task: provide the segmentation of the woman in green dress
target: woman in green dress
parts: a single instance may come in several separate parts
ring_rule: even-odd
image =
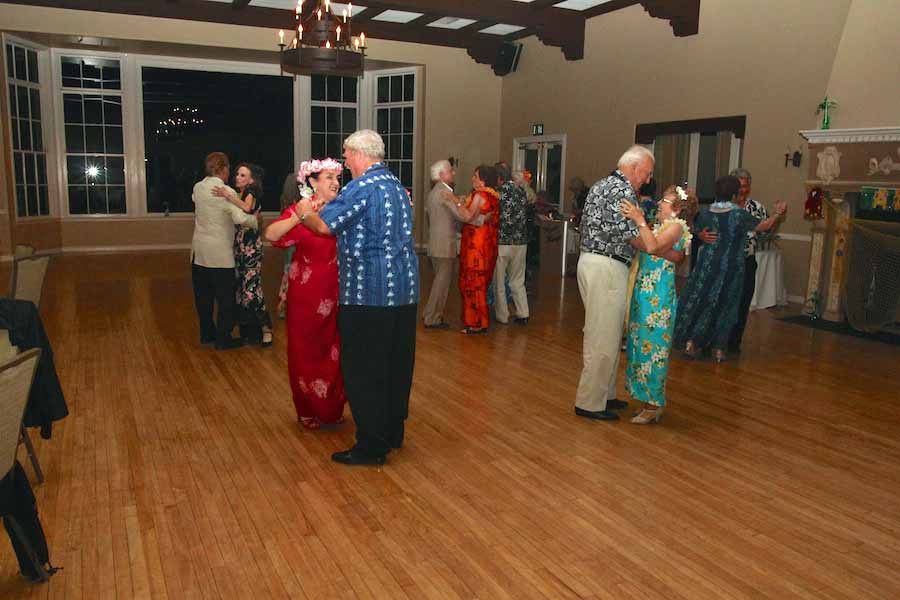
[[[627,331],[627,349],[626,388],[632,397],[644,403],[643,409],[630,422],[638,424],[656,423],[661,419],[666,402],[665,389],[677,303],[675,284],[675,265],[683,260],[686,246],[691,238],[688,222],[696,214],[698,203],[694,193],[672,185],[664,193],[657,208],[657,223],[651,232],[647,227],[641,208],[624,202],[622,212],[636,223],[647,251],[639,253],[636,277],[630,307],[630,320]]]
[[[698,216],[694,227],[699,230],[706,228],[716,231],[716,241],[702,246],[688,283],[679,300],[674,336],[675,345],[684,348],[687,355],[693,358],[710,348],[717,363],[725,360],[729,337],[736,322],[743,289],[746,239],[749,231],[766,231],[774,227],[786,210],[786,202],[776,202],[773,216],[763,221],[752,216],[748,211],[738,208],[734,201],[740,187],[738,178],[725,176],[716,181],[716,200],[707,211],[702,211]]]

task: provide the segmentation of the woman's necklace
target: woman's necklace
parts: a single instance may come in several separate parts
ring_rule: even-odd
[[[738,207],[730,200],[722,201],[717,200],[710,205],[711,209],[726,210],[734,209]]]

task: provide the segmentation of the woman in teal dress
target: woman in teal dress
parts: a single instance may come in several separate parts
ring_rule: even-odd
[[[743,289],[746,241],[748,232],[770,230],[787,209],[784,202],[776,203],[773,216],[762,222],[745,210],[739,208],[733,203],[741,183],[733,176],[724,176],[716,181],[716,200],[707,211],[702,211],[695,221],[696,230],[707,228],[716,231],[716,242],[703,245],[700,249],[695,267],[679,300],[674,335],[674,345],[684,348],[687,355],[693,359],[709,348],[717,362],[725,361],[730,334],[738,318],[738,312]]]
[[[657,223],[652,232],[647,228],[640,208],[624,202],[623,213],[638,224],[642,241],[648,251],[638,254],[637,273],[630,306],[630,319],[627,331],[627,349],[626,388],[631,396],[644,404],[642,411],[631,419],[631,423],[644,424],[659,422],[666,404],[665,389],[677,301],[675,285],[675,265],[684,259],[686,245],[691,239],[690,228],[686,220],[692,219],[697,210],[697,199],[693,192],[673,186],[665,191],[658,205]]]

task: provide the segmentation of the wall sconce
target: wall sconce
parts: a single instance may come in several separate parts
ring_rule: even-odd
[[[800,167],[802,160],[802,153],[798,150],[791,153],[790,150],[784,155],[785,159],[785,163],[784,166],[787,167],[790,165],[794,167]]]

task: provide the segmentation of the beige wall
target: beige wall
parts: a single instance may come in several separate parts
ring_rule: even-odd
[[[900,3],[895,0],[853,0],[847,18],[827,88],[827,95],[838,102],[839,106],[832,112],[831,121],[833,128],[845,128],[895,126],[900,125]]]
[[[510,159],[513,137],[530,135],[530,123],[543,121],[546,133],[568,133],[567,174],[592,181],[612,170],[621,152],[634,141],[634,126],[639,123],[738,115],[748,117],[742,165],[753,172],[754,197],[770,206],[779,197],[790,201],[790,215],[780,231],[808,235],[810,225],[802,219],[804,168],[784,168],[784,153],[802,147],[797,131],[816,126],[815,107],[824,95],[851,0],[829,0],[827,11],[818,0],[702,0],[699,35],[676,39],[666,21],[651,18],[638,5],[588,20],[584,61],[567,63],[560,52],[531,39],[526,42],[518,71],[503,79],[501,154]],[[784,240],[789,294],[805,295],[808,247],[805,242]]]
[[[499,151],[501,81],[486,65],[477,65],[467,54],[465,50],[376,40],[370,40],[369,58],[425,65],[424,139],[422,162],[424,188],[428,185],[427,168],[433,161],[453,155],[463,157],[462,168],[468,170],[483,161],[495,161]],[[0,4],[0,22],[5,30],[143,40],[264,50],[275,50],[275,31],[270,29],[58,9]],[[120,246],[130,238],[135,245],[190,243],[190,228],[153,219],[142,226],[140,222],[130,222],[123,227],[113,227],[109,221],[86,220],[67,222],[63,225],[63,245],[92,246]],[[424,203],[420,201],[416,207],[419,214]],[[418,225],[416,233],[421,234],[423,227]]]

